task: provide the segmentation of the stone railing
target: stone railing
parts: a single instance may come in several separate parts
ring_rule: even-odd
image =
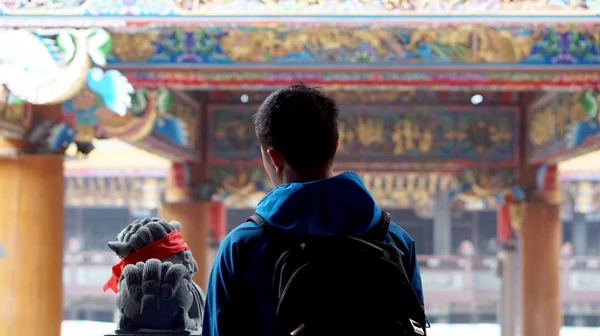
[[[472,257],[444,256],[420,256],[419,260],[427,304],[454,304],[459,305],[477,302],[493,302],[499,298],[500,290],[500,280],[497,275],[497,260],[493,257],[478,256]],[[66,301],[82,299],[86,297],[114,297],[109,294],[102,292],[102,286],[110,275],[111,266],[117,261],[114,253],[108,252],[83,252],[65,254],[63,278],[64,290]],[[600,302],[600,257],[571,257],[562,259],[562,293],[564,302],[572,302],[585,303]]]

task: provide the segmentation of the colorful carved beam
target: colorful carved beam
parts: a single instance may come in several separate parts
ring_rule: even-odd
[[[432,0],[341,0],[296,0],[288,1],[266,0],[257,1],[239,0],[201,0],[179,1],[174,0],[130,1],[88,0],[72,2],[62,2],[57,0],[31,3],[25,0],[4,0],[0,5],[0,14],[6,16],[61,16],[61,21],[71,18],[73,22],[83,23],[80,17],[102,16],[124,21],[132,17],[147,17],[150,21],[157,17],[166,17],[174,19],[166,24],[183,24],[178,18],[184,18],[186,23],[203,21],[210,16],[240,17],[289,16],[324,16],[328,17],[359,16],[401,16],[429,16],[442,19],[446,16],[472,17],[481,20],[482,16],[517,17],[524,20],[528,16],[551,16],[574,17],[595,16],[599,6],[593,1],[578,1],[574,0],[560,1],[543,0],[539,1],[517,0],[512,1],[492,0],[478,1],[464,0],[458,1]],[[91,21],[96,24],[102,24],[103,20]]]
[[[287,72],[323,71],[325,66],[330,72],[340,71],[360,72],[383,68],[393,69],[395,73],[404,72],[451,70],[455,72],[516,71],[537,71],[555,69],[561,71],[593,69],[600,63],[600,25],[579,26],[553,25],[538,25],[530,27],[521,24],[487,25],[459,24],[441,24],[434,27],[426,24],[358,23],[336,24],[324,22],[306,24],[256,23],[223,23],[204,23],[201,28],[119,30],[113,32],[114,48],[108,63],[113,67],[168,68],[200,69],[212,71],[216,67],[222,70],[249,71],[279,70]],[[439,74],[440,80],[453,80],[455,75]],[[398,80],[393,75],[379,80]],[[354,78],[355,82],[366,81],[361,76]],[[239,74],[230,74],[231,80],[235,80]],[[471,81],[480,79],[472,76]]]
[[[268,71],[258,69],[230,72],[175,70],[163,70],[157,69],[143,72],[123,69],[125,75],[135,87],[156,88],[166,86],[181,89],[214,91],[212,90],[243,90],[250,93],[257,91],[274,90],[299,80],[306,84],[326,88],[331,91],[353,91],[352,95],[361,91],[376,91],[405,93],[412,94],[415,90],[472,92],[485,91],[519,92],[542,89],[553,90],[570,90],[579,88],[600,87],[600,80],[598,75],[592,71],[586,73],[544,72],[486,72],[468,68],[461,72],[434,71],[426,72],[415,72],[414,68],[404,71],[400,68],[382,70],[370,70],[364,67],[363,70],[328,71],[307,69]],[[151,68],[161,66],[150,64]]]
[[[95,95],[89,91],[85,91],[63,104],[63,114],[64,122],[76,130],[75,141],[86,142],[96,138],[117,138],[133,144],[175,161],[194,161],[199,160],[199,142],[200,118],[198,114],[198,106],[193,105],[190,101],[164,88],[153,90],[139,89],[134,92],[132,106],[123,117],[109,111]]]
[[[105,106],[117,114],[123,114],[130,105],[130,94],[133,89],[124,76],[116,70],[109,70],[105,72],[101,69],[92,67],[93,64],[100,66],[106,66],[106,56],[111,52],[112,44],[111,36],[106,30],[100,29],[77,30],[73,29],[51,30],[14,30],[0,31],[0,45],[5,46],[0,51],[0,86],[7,89],[10,94],[31,104],[56,104],[68,100],[79,92],[86,86],[103,100]]]
[[[570,158],[591,151],[600,147],[600,133],[599,96],[596,90],[591,89],[581,91],[550,94],[542,97],[529,108],[529,132],[528,136],[529,156],[528,161],[534,164],[545,163],[551,163]]]

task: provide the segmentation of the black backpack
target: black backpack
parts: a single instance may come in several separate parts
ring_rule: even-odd
[[[249,221],[255,222],[269,234],[277,235],[276,242],[283,244],[285,250],[278,259],[274,269],[273,286],[277,300],[276,305],[276,336],[344,336],[348,335],[365,336],[426,336],[426,317],[422,306],[411,285],[401,260],[402,252],[392,243],[384,242],[390,223],[389,214],[382,212],[381,218],[376,226],[361,237],[338,236],[320,237],[298,237],[282,232],[271,226],[257,214],[250,216]]]

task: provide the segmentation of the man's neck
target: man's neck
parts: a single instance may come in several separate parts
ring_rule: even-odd
[[[333,175],[333,168],[327,168],[327,169],[315,171],[314,172],[299,174],[294,171],[290,171],[284,172],[284,175],[281,181],[285,184],[292,183],[304,183],[321,180],[332,177]]]

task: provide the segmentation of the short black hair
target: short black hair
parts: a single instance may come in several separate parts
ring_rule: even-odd
[[[271,147],[279,151],[288,164],[297,172],[312,172],[316,170],[325,168],[333,162],[339,137],[338,122],[339,109],[335,101],[318,89],[300,83],[277,90],[267,97],[254,116],[255,130],[260,143],[265,147]]]

